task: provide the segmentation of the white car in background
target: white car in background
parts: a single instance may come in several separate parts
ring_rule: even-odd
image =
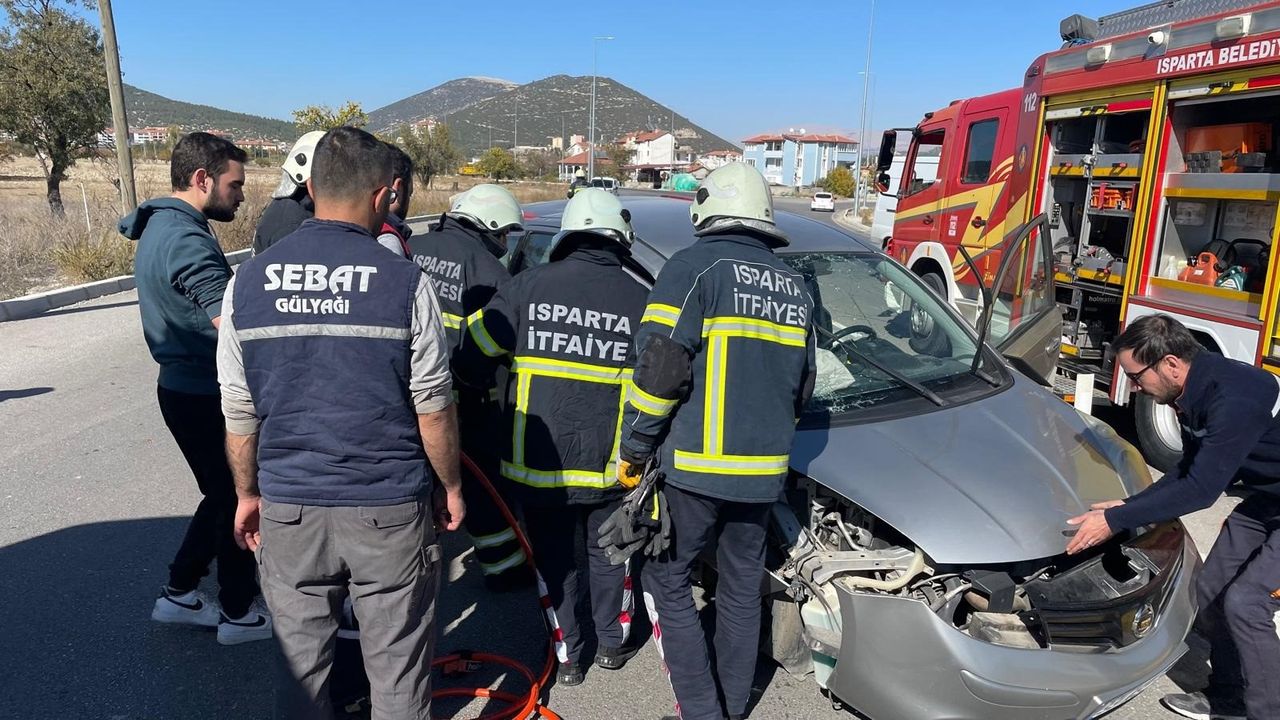
[[[823,191],[816,192],[811,200],[810,211],[821,211],[834,212],[834,198],[831,193]]]
[[[616,179],[607,177],[596,177],[591,179],[591,186],[594,187],[603,189],[615,195],[618,195],[618,184]]]

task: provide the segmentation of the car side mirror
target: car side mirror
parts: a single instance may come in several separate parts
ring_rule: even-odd
[[[882,194],[889,194],[891,178],[888,172],[880,172],[876,179],[875,186],[878,192]]]

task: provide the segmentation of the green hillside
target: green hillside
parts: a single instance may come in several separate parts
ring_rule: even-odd
[[[125,100],[130,127],[166,127],[177,124],[183,131],[214,130],[227,131],[235,140],[260,139],[291,142],[297,134],[294,124],[286,121],[224,110],[209,106],[177,101],[125,84]]]

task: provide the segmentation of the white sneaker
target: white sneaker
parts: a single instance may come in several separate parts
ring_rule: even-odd
[[[217,602],[207,597],[199,589],[176,595],[166,585],[155,602],[151,616],[153,621],[172,624],[185,624],[212,628],[218,626],[221,613]]]
[[[219,643],[223,645],[235,645],[248,642],[270,639],[273,634],[273,622],[271,614],[264,604],[260,599],[254,602],[243,617],[235,619],[228,618],[224,613],[220,613],[220,619],[217,626],[217,638]]]

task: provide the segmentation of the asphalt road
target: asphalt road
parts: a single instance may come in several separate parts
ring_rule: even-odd
[[[155,368],[142,341],[135,294],[126,292],[23,321],[0,323],[0,579],[0,615],[6,626],[0,648],[0,718],[75,718],[121,720],[140,718],[269,718],[273,667],[271,642],[224,648],[209,633],[152,624],[148,612],[198,496],[192,478],[161,420],[155,401]],[[544,650],[542,623],[533,593],[492,596],[483,591],[474,557],[456,535],[445,542],[450,567],[438,609],[442,632],[439,651],[463,648],[501,652],[540,668]],[[584,686],[551,689],[549,706],[568,719],[655,718],[671,710],[671,696],[651,643],[622,672],[590,671]],[[758,719],[851,720],[850,712],[834,710],[808,678],[790,676],[762,660],[757,675],[758,702],[751,716]],[[1168,718],[1155,700],[1177,686],[1167,678],[1110,717],[1127,720]],[[1201,549],[1206,549],[1234,498],[1187,519]],[[508,675],[484,671],[466,680],[518,690],[520,682]],[[1182,681],[1203,674],[1203,656],[1193,653],[1174,673]],[[462,713],[457,703],[437,706],[438,716],[476,717],[479,701]]]

